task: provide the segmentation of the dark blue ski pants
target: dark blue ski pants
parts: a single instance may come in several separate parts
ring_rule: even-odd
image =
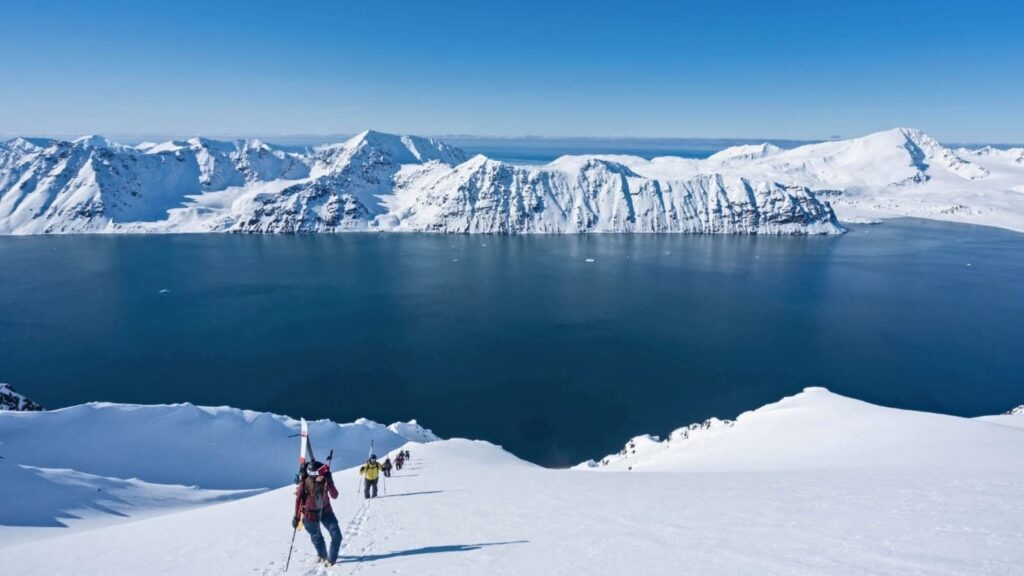
[[[336,562],[342,540],[342,536],[336,516],[330,511],[325,511],[321,514],[320,522],[310,521],[303,520],[303,527],[309,534],[316,551],[319,558],[327,558],[332,564]],[[328,554],[323,536],[320,527],[322,523],[330,536],[330,553]]]

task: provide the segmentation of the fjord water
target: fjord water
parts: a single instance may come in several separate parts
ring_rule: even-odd
[[[661,432],[712,416],[729,417],[809,386],[821,386],[876,403],[971,416],[1002,411],[1024,400],[1024,235],[988,228],[906,220],[856,227],[839,237],[781,237],[646,235],[523,236],[519,237],[354,234],[310,236],[203,235],[0,237],[0,378],[49,408],[94,400],[147,403],[187,401],[346,421],[363,416],[383,422],[416,417],[442,435],[489,439],[536,463],[565,465],[614,451],[633,434]]]

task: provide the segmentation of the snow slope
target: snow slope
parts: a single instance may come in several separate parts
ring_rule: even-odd
[[[1020,405],[1001,415],[987,416],[980,417],[979,420],[1010,426],[1021,428],[1024,428],[1024,405]]]
[[[596,462],[585,463],[581,468],[603,470],[717,472],[872,468],[897,470],[971,471],[979,473],[1006,473],[1024,470],[1024,438],[1018,430],[1005,427],[994,427],[984,420],[886,408],[834,394],[823,388],[807,388],[801,393],[738,416],[735,421],[710,420],[702,424],[676,430],[664,442],[648,435],[632,439],[623,450]]]
[[[672,450],[644,459],[645,474],[544,469],[522,461],[488,442],[451,440],[411,446],[412,462],[386,482],[387,496],[368,502],[357,496],[355,470],[336,471],[341,494],[336,506],[345,536],[340,565],[328,571],[314,566],[309,539],[299,533],[289,574],[413,573],[418,574],[654,574],[1007,575],[1024,566],[1024,532],[1019,521],[1024,513],[1024,430],[983,421],[877,407],[813,388],[805,392],[738,417],[733,426],[708,426],[706,439],[691,431],[683,442],[703,442],[689,458]],[[289,549],[292,487],[286,487],[254,496],[91,529],[18,527],[14,530],[34,530],[35,542],[0,531],[0,551],[5,569],[17,574],[263,574],[280,574]],[[62,534],[58,541],[39,533],[39,529]],[[290,473],[293,457],[279,464]]]
[[[290,483],[295,470],[279,463],[294,463],[297,459],[299,422],[285,416],[223,407],[202,407],[189,404],[161,405],[136,405],[92,403],[45,412],[5,412],[0,420],[0,436],[8,462],[43,468],[66,468],[103,477],[133,478],[152,483],[194,486],[210,489],[241,489],[276,488]],[[404,424],[395,431],[367,419],[344,425],[321,419],[308,424],[320,458],[326,457],[326,451],[333,448],[337,466],[350,466],[364,461],[371,439],[381,452],[395,448],[408,440],[404,433],[417,440],[433,435],[417,425]]]

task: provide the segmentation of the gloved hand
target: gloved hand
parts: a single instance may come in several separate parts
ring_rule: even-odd
[[[293,529],[297,529],[299,521],[299,520],[297,516],[293,516],[291,523],[291,525]]]

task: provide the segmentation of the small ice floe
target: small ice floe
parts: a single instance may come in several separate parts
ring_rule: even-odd
[[[587,258],[586,257],[585,262],[590,263],[594,263],[595,261],[595,259],[591,258]]]
[[[454,263],[456,263],[460,261],[456,258],[453,258],[452,261]]]
[[[972,265],[972,263],[967,263],[966,265],[967,267],[971,267]]]
[[[157,292],[160,294],[166,294],[172,292],[168,289],[164,288],[165,289],[161,289]]]

